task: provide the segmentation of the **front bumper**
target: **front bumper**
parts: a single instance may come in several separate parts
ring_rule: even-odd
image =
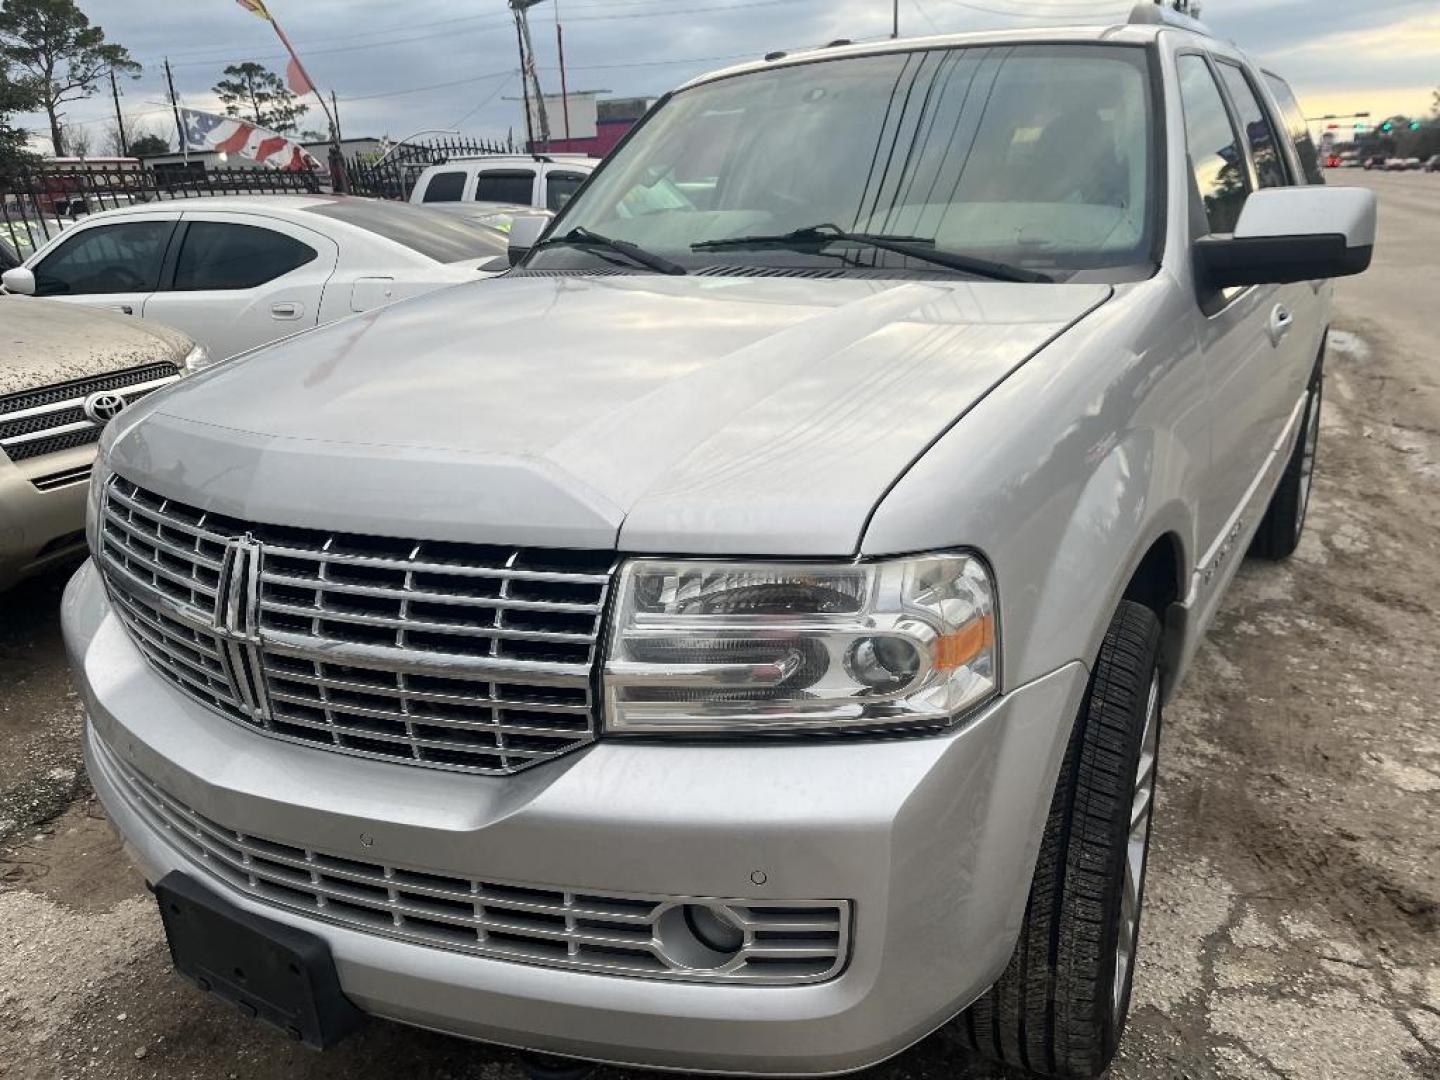
[[[0,452],[0,590],[29,575],[78,555],[84,550],[83,531],[88,490],[88,470],[95,458],[96,446],[88,445],[16,463]]]
[[[828,983],[790,987],[679,983],[569,971],[455,953],[319,922],[228,892],[231,902],[326,938],[347,996],[374,1015],[484,1041],[621,1064],[769,1075],[835,1074],[875,1064],[925,1036],[982,993],[1004,968],[1016,938],[1054,781],[1087,675],[1078,663],[1010,693],[957,734],[923,739],[685,746],[609,740],[516,777],[477,777],[361,760],[268,739],[198,707],[151,673],[111,612],[94,568],[88,563],[66,589],[65,637],[89,713],[85,750],[95,788],[149,880],[174,870],[197,874],[193,862],[130,805],[103,758],[106,751],[207,817],[250,832],[347,856],[563,889],[778,900],[832,897],[853,901],[850,964]]]

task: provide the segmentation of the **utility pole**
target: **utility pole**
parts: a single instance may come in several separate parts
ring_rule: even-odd
[[[521,63],[520,74],[522,87],[523,103],[527,138],[527,150],[533,153],[535,149],[535,139],[531,111],[529,84],[526,75],[526,58],[520,12],[517,8],[515,14],[517,41]]]
[[[333,112],[333,116],[335,132],[335,138],[338,143],[343,143],[343,136],[341,128],[340,117],[338,106],[338,99],[333,88],[330,95]]]
[[[891,38],[898,39],[899,35],[899,12],[900,0],[893,0],[893,28]]]
[[[531,151],[536,152],[535,142],[537,137],[545,150],[549,149],[550,131],[529,28],[528,10],[542,0],[508,0],[515,17],[522,67],[522,83],[525,84],[527,128],[530,134]],[[533,123],[530,116],[530,97],[533,92],[535,116]]]
[[[168,57],[166,57],[164,63],[169,96],[176,125],[179,144],[179,149],[188,164],[188,141],[182,121],[173,79],[173,75]]]
[[[125,128],[123,115],[120,104],[120,97],[114,67],[109,70],[109,78],[111,83],[120,143],[120,156],[129,157],[129,146]]]
[[[555,0],[556,10],[556,33],[562,95],[562,102],[565,138],[568,144],[571,139],[570,115],[568,105],[568,88],[564,49],[563,32],[559,11],[559,0]]]

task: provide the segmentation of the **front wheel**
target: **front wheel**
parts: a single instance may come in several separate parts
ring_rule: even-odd
[[[1129,1011],[1149,843],[1161,719],[1160,623],[1152,610],[1126,600],[1112,619],[1070,738],[1048,818],[1017,947],[1002,978],[960,1019],[970,1043],[977,1052],[1042,1077],[1095,1078],[1106,1070],[1119,1044]]]

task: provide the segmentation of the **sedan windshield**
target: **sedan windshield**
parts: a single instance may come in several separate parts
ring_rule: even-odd
[[[1060,280],[1084,271],[1102,279],[1151,271],[1155,213],[1152,96],[1146,50],[1137,47],[1075,44],[942,49],[816,61],[722,79],[679,92],[633,135],[564,214],[550,235],[563,238],[577,229],[621,241],[692,270],[719,264],[891,269],[1026,281]],[[563,243],[540,248],[530,265],[636,264],[611,250]]]

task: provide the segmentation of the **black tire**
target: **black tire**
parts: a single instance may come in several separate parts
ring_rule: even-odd
[[[1070,738],[1048,818],[1017,947],[1002,978],[959,1020],[971,1046],[980,1054],[1041,1077],[1095,1078],[1107,1068],[1120,1042],[1128,1012],[1153,807],[1154,769],[1159,735],[1160,623],[1151,609],[1126,600],[1111,622]],[[1140,790],[1137,782],[1148,775],[1148,799],[1135,820],[1144,826],[1138,845],[1138,869],[1127,878],[1127,860],[1132,838],[1132,816]],[[1131,943],[1123,967],[1121,941],[1126,935]],[[1127,905],[1127,881],[1134,882]]]
[[[1302,538],[1311,493],[1320,437],[1320,420],[1323,403],[1323,366],[1317,365],[1309,389],[1305,414],[1300,433],[1285,472],[1251,544],[1249,555],[1274,561],[1284,560],[1293,554]]]

